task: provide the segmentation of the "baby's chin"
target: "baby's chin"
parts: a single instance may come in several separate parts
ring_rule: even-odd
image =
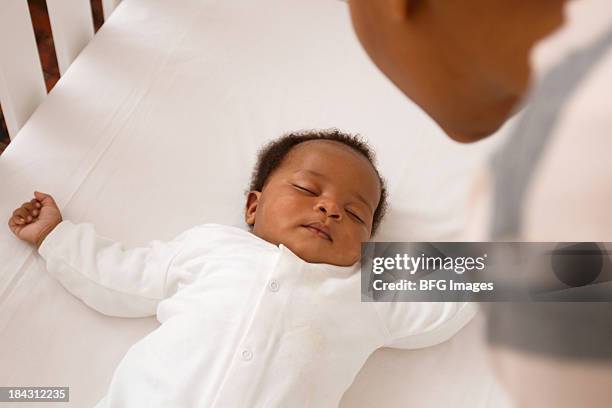
[[[255,230],[250,230],[253,234],[277,246],[281,244],[285,246],[298,257],[306,262],[316,264],[326,264],[344,267],[351,266],[360,261],[361,251],[361,247],[355,248],[351,250],[342,249],[338,249],[336,244],[311,235],[311,233],[304,233],[304,229],[300,229],[297,233],[274,233],[266,235],[257,233]]]

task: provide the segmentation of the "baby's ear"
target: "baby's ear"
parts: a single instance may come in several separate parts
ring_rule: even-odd
[[[256,216],[256,212],[259,201],[262,192],[256,191],[250,191],[247,198],[245,214],[245,222],[252,227],[255,223]]]

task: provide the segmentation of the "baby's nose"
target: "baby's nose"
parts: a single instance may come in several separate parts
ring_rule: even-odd
[[[325,201],[327,202],[320,202],[317,206],[318,210],[325,214],[329,217],[337,219],[341,219],[342,216],[339,207],[334,203],[330,201]]]

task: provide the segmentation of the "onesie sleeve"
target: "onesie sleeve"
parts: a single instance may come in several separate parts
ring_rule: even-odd
[[[55,278],[70,292],[90,307],[106,315],[122,317],[142,317],[155,315],[158,302],[170,295],[166,282],[168,271],[173,259],[182,247],[181,236],[170,242],[152,241],[145,246],[131,249],[124,248],[122,244],[98,235],[92,224],[86,223],[74,224],[70,221],[64,220],[54,228],[39,247],[38,252],[45,261],[48,273]]]
[[[447,341],[472,320],[478,310],[476,304],[465,302],[373,302],[384,325],[387,329],[387,341],[385,347],[405,349],[417,349],[432,346]]]

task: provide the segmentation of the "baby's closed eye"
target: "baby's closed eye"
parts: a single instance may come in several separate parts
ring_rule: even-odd
[[[309,187],[302,185],[296,184],[292,184],[296,189],[301,191],[310,195],[316,196],[318,194],[315,192],[315,188],[308,186]]]

